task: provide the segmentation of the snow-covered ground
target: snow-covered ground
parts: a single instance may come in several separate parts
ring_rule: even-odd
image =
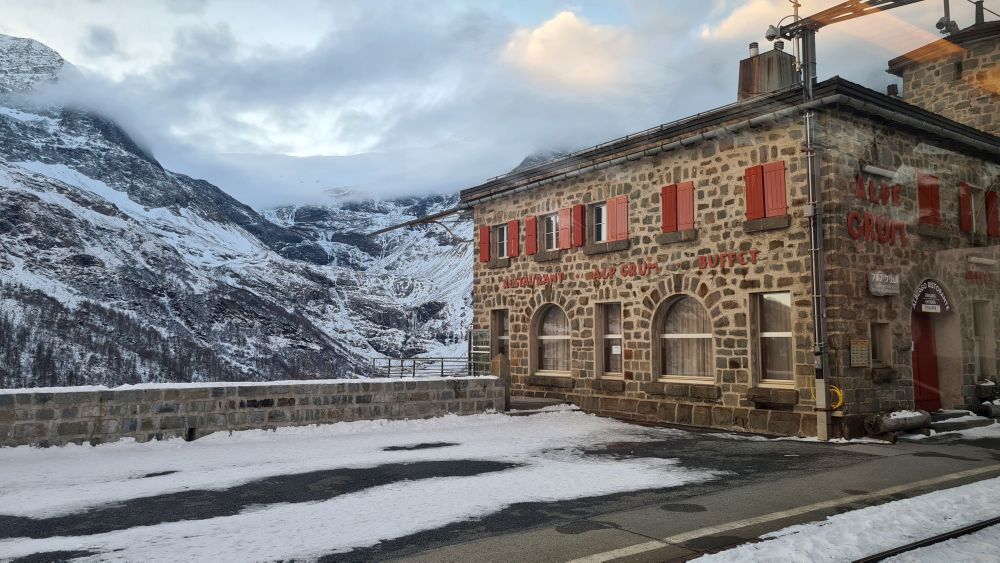
[[[235,515],[136,527],[99,534],[38,539],[14,538],[0,541],[0,560],[51,551],[91,551],[95,560],[234,561],[306,558],[349,550],[491,514],[513,504],[533,501],[550,502],[638,490],[681,486],[718,478],[723,472],[682,467],[676,459],[585,456],[582,451],[615,442],[653,440],[688,434],[679,430],[635,426],[566,409],[527,417],[512,417],[495,414],[402,421],[369,421],[212,435],[193,442],[171,441],[140,444],[128,441],[98,446],[69,446],[45,449],[23,447],[0,450],[0,514],[37,518],[74,514],[127,500],[194,490],[220,490],[274,476],[343,468],[369,468],[386,464],[443,461],[480,460],[516,464],[511,468],[462,477],[437,477],[373,486],[315,502],[284,503],[250,507]],[[384,448],[431,443],[455,444],[425,449],[388,451]]]
[[[761,542],[741,546],[697,559],[701,563],[743,561],[766,562],[847,562],[950,531],[1000,515],[1000,477],[906,499],[835,515],[820,522],[792,526],[763,536]],[[993,528],[975,535],[959,538],[948,544],[941,544],[899,557],[894,561],[952,562],[994,562],[1000,560],[1000,532]]]

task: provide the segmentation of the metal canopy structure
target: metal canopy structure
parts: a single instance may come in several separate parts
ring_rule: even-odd
[[[779,32],[780,38],[791,39],[797,37],[805,30],[816,31],[826,26],[833,24],[895,8],[917,3],[924,0],[849,0],[838,5],[780,27]]]

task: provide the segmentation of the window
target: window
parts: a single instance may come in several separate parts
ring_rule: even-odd
[[[753,220],[787,215],[787,199],[785,179],[785,161],[779,161],[747,168],[744,175],[746,203],[746,216],[748,220]]]
[[[547,251],[559,250],[559,242],[558,238],[559,230],[558,214],[551,214],[543,217],[544,238],[544,249]]]
[[[598,305],[598,315],[597,324],[599,328],[597,348],[602,357],[601,368],[603,373],[608,374],[620,375],[623,371],[622,362],[622,347],[623,341],[622,318],[622,308],[621,303],[603,303]]]
[[[987,230],[987,234],[991,237],[1000,237],[1000,202],[998,202],[999,195],[994,191],[990,191],[985,194],[985,209]]]
[[[494,340],[492,347],[492,352],[491,356],[495,357],[496,355],[502,354],[510,360],[510,341],[509,320],[508,311],[504,309],[492,311],[492,332]]]
[[[548,305],[542,310],[536,327],[537,335],[537,371],[570,372],[570,333],[568,320],[562,309],[554,305]]]
[[[884,322],[872,322],[870,326],[870,342],[871,364],[874,366],[886,366],[892,364],[891,337],[889,330],[889,324]]]
[[[992,307],[990,303],[985,301],[972,302],[972,318],[974,370],[977,380],[985,379],[995,375],[995,350],[996,342],[993,337],[992,312]]]
[[[508,258],[508,253],[507,245],[508,241],[508,226],[505,224],[494,227],[495,251],[495,258]]]
[[[980,189],[963,182],[959,186],[960,228],[962,232],[981,234],[985,235],[987,232],[987,216],[985,196],[985,192]]]
[[[939,181],[936,176],[925,174],[918,174],[918,192],[919,224],[939,225],[942,223],[940,210]]]
[[[597,243],[607,241],[607,207],[605,203],[594,205],[593,210],[593,242]]]
[[[686,182],[682,183],[661,187],[661,199],[662,231],[665,233],[690,230],[694,228],[694,197],[693,182]]]
[[[698,301],[691,297],[683,296],[663,304],[664,310],[660,312],[657,333],[660,376],[665,378],[704,379],[714,379],[712,351],[712,326],[706,310]]]
[[[756,327],[758,335],[758,353],[760,378],[762,382],[780,382],[789,383],[793,381],[791,316],[790,293],[765,293],[756,295]]]

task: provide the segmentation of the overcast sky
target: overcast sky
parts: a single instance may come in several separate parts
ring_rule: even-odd
[[[324,202],[333,187],[383,196],[455,192],[513,168],[529,153],[551,149],[581,148],[735,101],[737,69],[750,41],[761,41],[765,27],[792,12],[788,0],[424,1],[356,0],[0,0],[0,33],[37,39],[59,52],[79,70],[83,78],[64,82],[62,95],[113,116],[169,169],[207,179],[256,208],[292,203]],[[888,59],[939,37],[933,23],[943,14],[940,0],[929,1],[829,27],[818,33],[820,79],[837,74],[881,91],[895,79],[884,71]],[[952,0],[952,16],[964,27],[972,23],[972,6],[965,0]],[[834,0],[803,0],[803,16],[838,3]],[[1000,12],[1000,0],[987,0],[987,6]]]

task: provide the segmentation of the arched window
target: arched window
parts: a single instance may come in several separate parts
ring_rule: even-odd
[[[562,309],[554,305],[549,305],[542,310],[536,327],[537,335],[537,371],[570,372],[570,329],[568,319]]]
[[[714,363],[712,357],[712,326],[706,310],[698,301],[691,297],[681,296],[665,303],[659,315],[656,332],[659,375],[664,378],[702,379],[714,380]]]

